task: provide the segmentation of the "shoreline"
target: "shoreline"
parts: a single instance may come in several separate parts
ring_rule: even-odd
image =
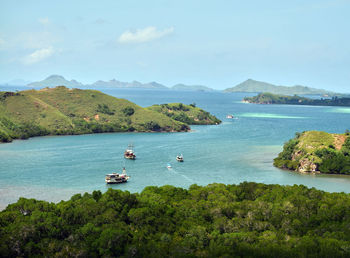
[[[348,174],[332,173],[323,173],[319,171],[309,172],[304,172],[293,170],[291,170],[287,168],[283,168],[275,166],[274,167],[276,168],[284,171],[298,173],[296,174],[307,175],[311,175],[316,176],[320,175],[333,176],[340,176],[349,177],[350,175]]]
[[[43,135],[33,136],[26,139],[22,139],[18,138],[12,139],[12,141],[8,142],[4,142],[0,141],[0,144],[10,144],[14,142],[15,141],[25,141],[34,138],[52,137],[77,136],[86,135],[105,134],[124,134],[131,133],[129,134],[136,133],[134,134],[143,133],[185,133],[189,132],[189,133],[197,131],[190,128],[189,130],[177,131],[171,130],[173,131],[135,131],[115,132],[102,132],[92,133],[72,134],[56,134],[58,135],[53,134]],[[212,126],[210,125],[194,125],[197,126]]]

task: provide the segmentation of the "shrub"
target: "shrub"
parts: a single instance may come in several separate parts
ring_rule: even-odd
[[[145,125],[145,128],[152,131],[158,131],[162,128],[160,126],[157,122],[151,121],[149,123],[148,121]]]
[[[100,104],[99,103],[97,108],[96,111],[104,114],[112,115],[116,114],[114,112],[114,110],[110,110],[109,106],[105,104],[102,105]]]
[[[132,107],[127,107],[125,108],[121,111],[125,114],[123,115],[129,116],[133,115],[135,111],[134,110]]]

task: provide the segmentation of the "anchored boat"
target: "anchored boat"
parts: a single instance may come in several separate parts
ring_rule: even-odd
[[[126,174],[126,171],[124,167],[123,170],[121,174],[117,173],[115,173],[107,174],[105,178],[105,182],[108,184],[115,184],[122,183],[126,183],[130,177]]]
[[[128,159],[132,159],[132,160],[136,159],[136,156],[133,149],[133,145],[131,144],[129,144],[127,149],[125,150],[124,154],[124,158]]]
[[[182,154],[178,155],[177,154],[176,160],[179,162],[183,162],[184,161],[183,156]]]

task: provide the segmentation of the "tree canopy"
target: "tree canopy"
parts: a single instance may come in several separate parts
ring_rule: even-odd
[[[212,184],[207,186],[192,185],[188,190],[167,185],[162,187],[147,186],[140,194],[110,189],[103,195],[100,191],[75,195],[68,201],[62,201],[57,204],[31,199],[20,198],[16,203],[10,205],[0,213],[0,257],[50,256],[109,257],[115,256],[122,257],[218,257],[222,256],[241,257],[350,257],[350,195],[343,193],[329,193],[299,185],[290,186],[270,185],[244,182],[239,185]]]

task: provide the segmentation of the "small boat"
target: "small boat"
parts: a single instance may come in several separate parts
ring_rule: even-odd
[[[136,156],[133,149],[133,145],[131,144],[129,144],[127,149],[125,150],[124,154],[124,158],[129,159],[135,160],[136,158]]]
[[[179,162],[183,162],[184,161],[183,156],[181,153],[180,155],[178,155],[176,156],[176,160]]]
[[[108,184],[115,184],[122,183],[126,183],[130,177],[128,176],[127,176],[125,168],[123,168],[122,174],[116,173],[107,174],[105,178],[105,182]]]
[[[233,119],[235,117],[233,115],[229,114],[225,117],[228,119]]]
[[[168,163],[167,166],[168,169],[171,169],[172,167],[170,163]]]

